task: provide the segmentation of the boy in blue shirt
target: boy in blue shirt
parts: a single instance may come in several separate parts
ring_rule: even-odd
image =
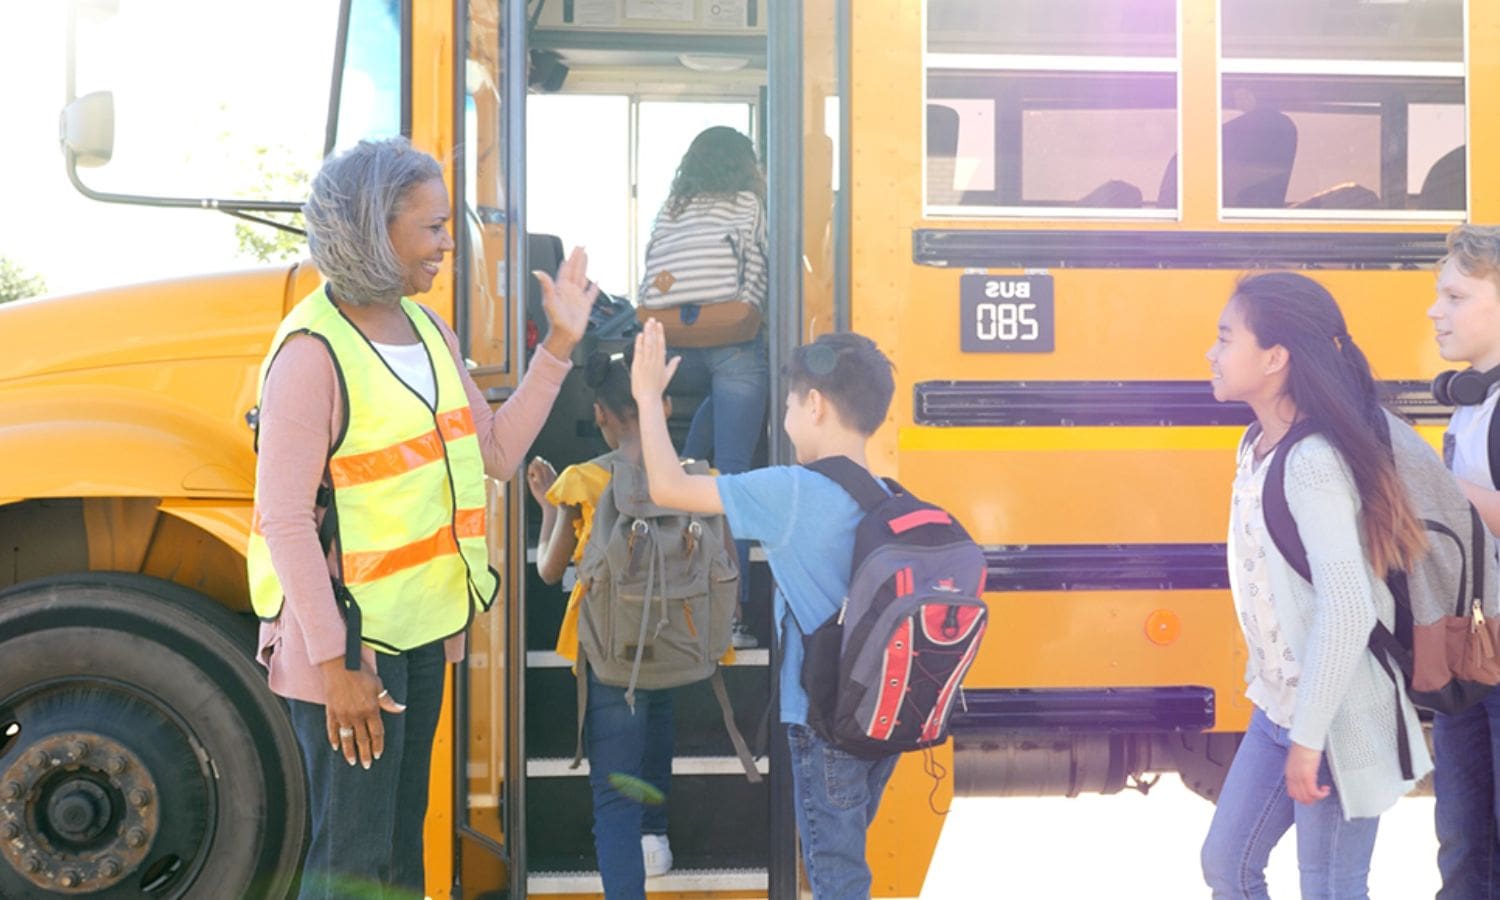
[[[631,372],[633,393],[638,406],[643,456],[653,502],[665,507],[725,516],[735,537],[761,542],[777,586],[773,610],[778,634],[786,636],[780,674],[781,722],[787,726],[793,773],[794,804],[806,873],[816,899],[869,897],[872,879],[865,857],[866,833],[898,755],[868,761],[832,748],[807,725],[807,696],[801,685],[802,639],[835,614],[848,589],[856,527],[863,515],[859,506],[837,483],[803,466],[776,466],[733,475],[688,475],[680,466],[668,434],[662,396],[679,360],[666,361],[662,327],[653,319],[638,336]],[[843,455],[866,469],[866,443],[885,418],[895,388],[890,362],[868,337],[845,333],[825,335],[795,350],[787,371],[789,386],[784,426],[800,464]]]

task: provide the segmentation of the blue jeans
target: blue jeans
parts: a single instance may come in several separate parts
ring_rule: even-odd
[[[683,456],[710,460],[719,473],[732,474],[747,471],[765,424],[769,394],[769,367],[766,340],[763,332],[753,340],[740,344],[703,348],[672,348],[671,353],[681,357],[680,369],[684,374],[700,379],[706,375],[710,385],[709,393],[694,415],[683,448]]]
[[[625,701],[626,688],[602,684],[590,669],[585,724],[585,741],[593,796],[595,849],[605,895],[610,900],[645,900],[645,873],[641,838],[642,834],[667,834],[667,797],[669,793],[674,742],[672,692],[636,689],[634,713]],[[661,792],[661,799],[645,798],[622,780],[618,786],[611,783],[611,775],[621,775],[647,782]]]
[[[399,654],[376,653],[377,671],[390,696],[407,707],[401,714],[382,713],[385,738],[384,754],[368,770],[348,764],[342,754],[329,746],[325,706],[296,700],[287,701],[307,773],[312,826],[299,897],[303,900],[331,900],[335,898],[424,897],[423,832],[433,740],[441,707],[446,665],[441,641]]]
[[[695,412],[682,451],[684,457],[710,460],[720,474],[736,474],[749,470],[756,447],[765,425],[769,395],[769,368],[766,338],[763,330],[755,339],[741,344],[704,348],[672,348],[671,353],[681,357],[680,370],[698,378],[706,374],[710,383],[709,394]],[[749,574],[749,541],[735,541],[740,574],[739,597],[742,606],[748,596]]]
[[[1296,824],[1301,893],[1303,900],[1349,900],[1366,897],[1369,866],[1379,821],[1378,817],[1344,820],[1336,786],[1327,798],[1312,804],[1295,803],[1287,793],[1284,773],[1290,742],[1288,730],[1272,723],[1258,708],[1231,765],[1201,855],[1204,877],[1215,898],[1268,898],[1264,870],[1273,847],[1291,826]],[[1319,784],[1333,786],[1325,756],[1319,775]]]
[[[1500,758],[1500,690],[1492,691],[1483,702],[1454,715],[1436,715],[1432,724],[1436,762],[1434,777],[1436,833],[1439,841],[1438,862],[1442,883],[1437,900],[1486,900],[1500,896],[1500,790],[1496,775],[1496,760]]]
[[[871,876],[865,853],[867,828],[874,819],[884,789],[900,756],[892,755],[875,760],[862,759],[831,747],[808,726],[792,724],[787,727],[792,772],[796,820],[806,872],[815,900],[843,900],[871,896]]]

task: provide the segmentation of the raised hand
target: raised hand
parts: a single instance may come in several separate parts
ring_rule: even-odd
[[[587,276],[587,255],[583,247],[575,247],[560,267],[555,279],[547,273],[540,270],[532,271],[542,288],[543,306],[549,325],[548,333],[542,345],[551,355],[567,360],[586,330],[591,309],[599,291],[598,286],[589,282]]]
[[[666,344],[662,325],[657,319],[649,319],[636,337],[634,356],[631,365],[631,378],[632,394],[638,404],[644,404],[653,400],[659,402],[678,367],[681,357],[673,357],[669,362],[665,357]]]
[[[557,478],[557,472],[551,463],[540,457],[535,457],[528,466],[526,474],[528,487],[535,501],[545,509],[549,504],[546,498],[546,494]]]

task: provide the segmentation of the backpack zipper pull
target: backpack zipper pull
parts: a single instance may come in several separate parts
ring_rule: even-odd
[[[840,607],[836,622],[836,624],[841,626],[843,625],[848,604],[848,598],[845,596]]]
[[[694,637],[698,636],[693,617],[691,608],[687,601],[683,601],[682,606],[685,618],[685,624],[690,635]]]
[[[1485,619],[1480,598],[1475,598],[1472,605],[1471,628],[1471,633],[1476,632],[1485,625]]]

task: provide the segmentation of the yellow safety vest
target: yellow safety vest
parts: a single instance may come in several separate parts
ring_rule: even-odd
[[[375,349],[319,288],[299,303],[281,324],[259,374],[261,390],[275,357],[289,335],[308,334],[323,341],[331,355],[345,402],[344,430],[334,438],[326,475],[332,486],[326,515],[335,516],[339,568],[334,589],[350,630],[345,662],[357,668],[359,641],[381,652],[396,653],[456,634],[467,626],[475,603],[488,610],[498,592],[499,576],[489,565],[486,538],[486,496],[483,461],[467,394],[445,339],[424,310],[403,297],[400,304],[421,339],[435,375],[436,409],[398,378]],[[252,605],[258,616],[269,620],[280,614],[285,594],[271,561],[256,511],[247,557]]]

